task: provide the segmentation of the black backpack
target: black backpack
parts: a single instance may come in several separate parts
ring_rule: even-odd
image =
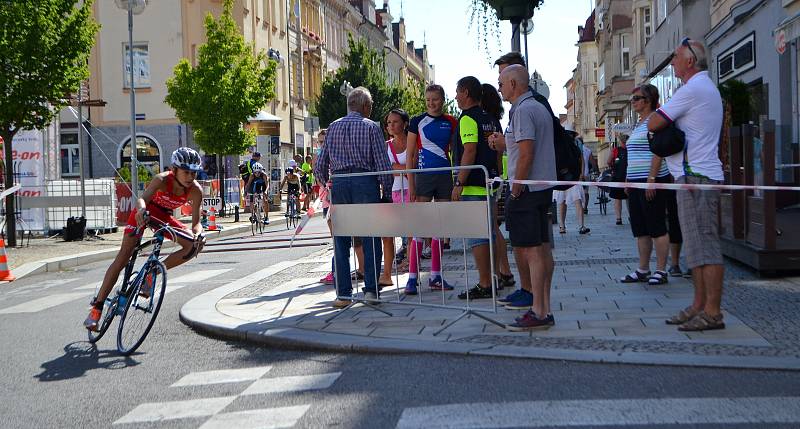
[[[557,177],[557,181],[576,181],[580,180],[582,155],[581,151],[573,137],[566,132],[559,120],[554,114],[546,98],[536,91],[529,87],[534,99],[543,105],[551,115],[553,123],[554,147]],[[573,185],[559,185],[552,188],[555,190],[564,190],[569,189]]]
[[[247,182],[250,176],[250,172],[248,166],[249,161],[247,161],[240,164],[239,164],[238,168],[240,176],[243,181]]]

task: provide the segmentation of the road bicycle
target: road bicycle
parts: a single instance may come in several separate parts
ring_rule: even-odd
[[[610,200],[605,189],[598,187],[598,194],[597,201],[595,204],[599,205],[599,209],[600,213],[604,215],[607,214],[607,205]]]
[[[256,193],[254,194],[247,194],[251,202],[251,214],[250,218],[252,235],[256,236],[256,231],[260,234],[263,233],[264,225],[262,221],[260,221],[260,217],[263,212],[263,193]]]
[[[140,227],[134,233],[140,236],[131,258],[125,268],[122,282],[111,297],[107,298],[104,307],[104,315],[97,331],[88,330],[88,340],[92,343],[99,341],[109,329],[115,317],[120,316],[116,339],[118,352],[126,356],[132,354],[143,342],[152,328],[162,304],[167,281],[166,268],[159,258],[165,236],[169,236],[175,242],[178,235],[194,240],[183,231],[179,232],[169,225],[149,216],[146,225],[156,230],[152,238],[142,244],[141,232],[145,226]],[[139,269],[135,270],[136,262],[140,253],[152,246],[151,253]],[[197,247],[191,253],[183,258],[187,259],[193,257]],[[197,242],[204,242],[204,237],[201,236]]]
[[[298,196],[293,193],[287,193],[287,201],[285,214],[286,220],[286,225],[288,230],[296,228],[299,217],[300,219],[299,213],[298,206]]]

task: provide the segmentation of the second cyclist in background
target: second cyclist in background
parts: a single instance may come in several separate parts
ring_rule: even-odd
[[[294,216],[299,219],[300,215],[300,198],[301,180],[293,168],[289,168],[286,170],[286,174],[278,189],[283,190],[285,184],[287,187],[287,214],[291,212],[290,209],[289,204],[293,202],[294,204]]]
[[[265,172],[264,166],[261,163],[255,162],[252,167],[253,172],[250,176],[245,187],[245,192],[249,195],[251,206],[254,207],[254,198],[261,198],[263,203],[263,222],[265,225],[269,225],[269,209],[268,196],[266,192],[269,186],[269,178]],[[258,213],[252,213],[251,216],[257,219]]]

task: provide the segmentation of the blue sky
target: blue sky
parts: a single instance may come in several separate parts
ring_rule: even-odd
[[[510,24],[507,20],[500,23],[501,34],[498,47],[495,41],[490,40],[491,60],[479,46],[476,28],[469,29],[469,0],[402,0],[408,40],[415,40],[415,45],[419,47],[424,39],[427,43],[430,61],[436,66],[436,81],[445,87],[448,97],[453,98],[455,94],[455,84],[462,76],[473,75],[482,81],[497,85],[497,69],[492,66],[494,59],[510,50]],[[555,112],[565,113],[566,94],[563,86],[569,78],[577,63],[577,27],[585,22],[592,9],[593,0],[545,0],[544,4],[534,15],[534,32],[528,36],[528,50],[531,68],[539,72],[550,88],[550,102]],[[401,0],[388,0],[390,10],[396,21],[400,17]],[[381,8],[382,0],[376,0],[376,5]]]

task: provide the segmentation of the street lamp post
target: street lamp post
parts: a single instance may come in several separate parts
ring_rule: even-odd
[[[134,202],[137,198],[138,184],[137,149],[135,100],[134,77],[133,33],[133,15],[141,14],[144,10],[147,4],[147,0],[115,0],[117,7],[127,11],[128,19],[128,30],[129,42],[128,46],[129,56],[129,75],[130,105],[131,112],[130,117],[131,141],[129,142],[131,157],[131,195]]]

